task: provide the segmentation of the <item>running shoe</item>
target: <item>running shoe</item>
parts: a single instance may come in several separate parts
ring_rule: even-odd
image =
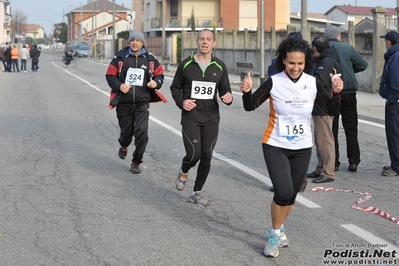
[[[383,166],[383,171],[388,170],[392,169],[391,168],[391,166],[389,165],[387,166]]]
[[[284,227],[283,226],[280,230],[280,239],[278,245],[278,246],[282,248],[284,247],[288,247],[289,245],[289,240],[288,240],[286,235],[286,231]]]
[[[176,189],[180,191],[182,191],[184,188],[188,180],[188,173],[183,173],[181,169],[179,169],[179,172],[175,181]]]
[[[141,173],[141,169],[139,168],[140,164],[136,164],[132,162],[130,170],[133,174],[139,174]]]
[[[194,192],[192,196],[190,198],[190,202],[200,205],[204,206],[208,206],[209,204],[209,202],[205,199],[201,197],[199,192]]]
[[[384,170],[382,173],[383,176],[389,176],[391,177],[395,176],[399,176],[399,173],[394,170],[392,168],[388,170]]]
[[[267,234],[267,241],[266,245],[264,249],[264,255],[268,257],[277,257],[279,254],[279,247],[278,245],[280,240],[280,236],[276,234],[272,234],[271,229],[270,229]]]
[[[120,147],[119,152],[119,156],[121,159],[125,159],[127,155],[128,149],[127,147]]]

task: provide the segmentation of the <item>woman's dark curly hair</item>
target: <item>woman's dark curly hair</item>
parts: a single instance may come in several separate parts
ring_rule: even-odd
[[[291,38],[287,38],[281,42],[277,49],[276,54],[278,54],[276,62],[276,69],[280,72],[284,70],[285,66],[283,63],[283,59],[286,59],[287,53],[292,52],[301,52],[305,54],[305,65],[304,72],[310,75],[313,69],[314,59],[314,51],[306,40]]]

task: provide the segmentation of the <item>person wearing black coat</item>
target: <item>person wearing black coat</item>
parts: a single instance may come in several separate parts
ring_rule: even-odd
[[[12,49],[10,44],[9,43],[7,47],[6,45],[6,48],[4,52],[6,67],[6,72],[11,72],[11,66],[12,62],[11,55],[11,51]]]
[[[341,116],[342,124],[346,138],[346,147],[348,163],[349,162],[348,171],[356,172],[358,165],[361,161],[360,156],[360,149],[358,139],[358,117],[356,92],[358,89],[358,83],[355,74],[366,70],[368,64],[356,50],[351,45],[341,42],[341,38],[340,29],[332,25],[325,27],[324,38],[328,40],[331,47],[335,47],[340,57],[340,61],[342,68],[342,79],[344,82],[344,88],[341,94],[341,103],[339,113],[334,117],[333,126],[333,131],[335,143],[335,171],[339,170],[340,163],[339,156],[338,130],[339,126],[339,117]]]
[[[37,48],[37,45],[34,45],[30,52],[30,56],[32,61],[32,70],[33,72],[37,72],[38,68],[38,67],[40,52]]]
[[[322,37],[317,37],[313,39],[312,44],[316,58],[316,64],[314,74],[317,83],[322,86],[317,86],[318,90],[317,95],[313,109],[312,114],[314,129],[314,137],[318,162],[316,169],[312,172],[307,174],[307,178],[315,178],[312,182],[317,183],[333,182],[335,177],[334,173],[335,163],[335,145],[332,127],[334,116],[338,114],[340,106],[340,91],[333,91],[333,81],[331,76],[342,72],[339,55],[334,47],[330,47],[329,42]]]

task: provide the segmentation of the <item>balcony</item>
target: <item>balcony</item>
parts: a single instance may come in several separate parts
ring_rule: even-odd
[[[10,25],[11,20],[11,16],[9,15],[5,15],[4,18],[4,25]]]
[[[189,17],[168,17],[170,18],[166,18],[165,24],[165,28],[168,29],[181,29],[191,29],[191,18]],[[222,28],[223,26],[222,19],[217,17],[218,18],[195,18],[195,27],[198,28]],[[161,29],[162,27],[162,19],[160,18],[152,18],[151,21],[151,29]]]

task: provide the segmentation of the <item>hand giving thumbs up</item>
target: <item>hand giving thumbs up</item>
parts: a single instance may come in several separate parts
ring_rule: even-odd
[[[243,79],[240,85],[240,88],[242,92],[246,93],[250,91],[252,89],[253,83],[251,75],[250,71],[249,73],[248,71],[247,75],[244,80]]]

